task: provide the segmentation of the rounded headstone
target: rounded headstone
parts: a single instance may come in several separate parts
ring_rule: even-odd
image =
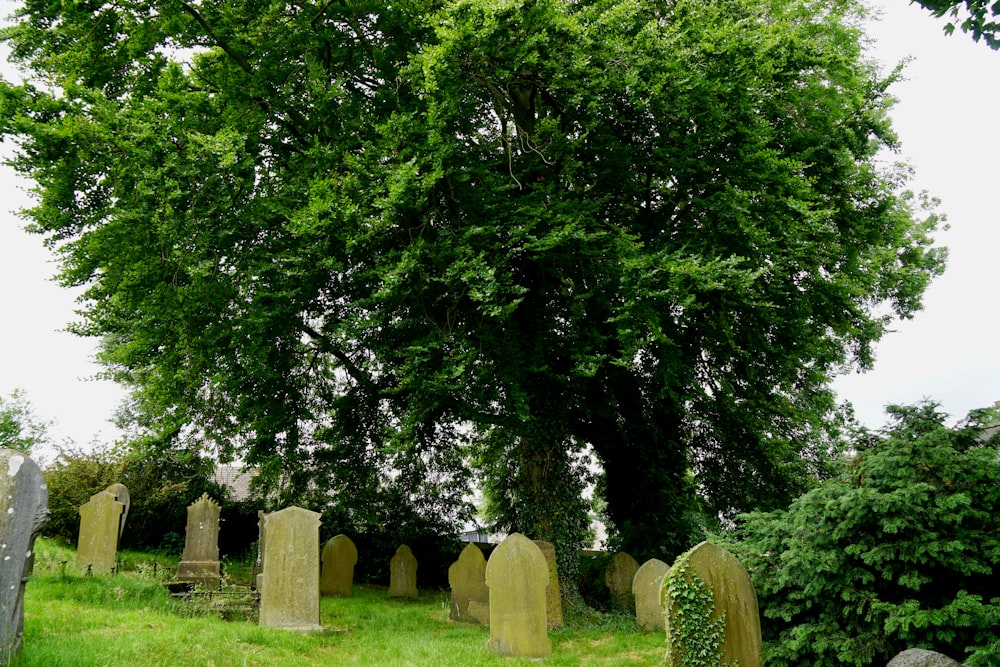
[[[486,570],[486,582],[490,590],[490,638],[486,647],[494,653],[533,658],[542,658],[551,654],[552,648],[547,632],[546,588],[549,582],[548,566],[544,556],[538,546],[526,537],[518,533],[512,533],[491,554]]]
[[[353,597],[353,579],[354,569],[358,559],[358,551],[352,540],[345,535],[339,534],[329,540],[324,547],[321,560],[320,591],[323,596],[348,598]]]
[[[727,664],[738,664],[742,667],[761,667],[761,634],[757,598],[748,573],[738,559],[726,550],[710,542],[702,542],[678,558],[670,570],[691,571],[707,584],[712,593],[714,606],[713,617],[724,617],[723,662]],[[668,576],[664,582],[662,591],[664,606],[669,605]],[[671,630],[668,616],[666,620],[668,636]]]
[[[485,582],[486,561],[481,549],[477,545],[469,543],[461,552],[457,561],[449,567],[448,578],[451,591],[450,619],[455,621],[485,625],[489,623],[489,590]]]
[[[635,599],[636,619],[640,629],[648,631],[664,631],[665,627],[664,610],[661,600],[660,591],[663,580],[669,570],[669,566],[664,562],[655,558],[647,561],[637,570],[632,583],[632,591]]]
[[[934,651],[923,649],[908,649],[896,655],[888,664],[887,667],[962,667],[961,663],[943,654]]]
[[[407,598],[414,599],[418,598],[417,579],[417,573],[418,563],[409,546],[404,544],[399,547],[390,562],[390,584],[387,596],[395,598]]]

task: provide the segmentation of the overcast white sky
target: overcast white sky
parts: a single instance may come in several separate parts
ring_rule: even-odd
[[[1000,312],[992,297],[1000,283],[1000,226],[998,222],[1000,135],[996,126],[1000,111],[1000,54],[962,34],[944,37],[940,21],[903,0],[879,0],[886,19],[872,28],[874,55],[888,66],[913,55],[906,80],[893,90],[900,101],[892,117],[903,144],[903,156],[917,170],[913,187],[939,197],[952,229],[938,235],[951,252],[948,271],[927,292],[924,310],[911,321],[903,322],[879,344],[875,369],[870,373],[841,378],[835,383],[841,398],[853,402],[860,421],[873,429],[884,425],[883,407],[890,403],[911,403],[930,397],[956,418],[1000,399],[1000,348],[995,339]],[[114,439],[119,432],[108,422],[124,393],[111,383],[92,379],[100,369],[93,364],[93,342],[72,336],[61,329],[74,318],[75,294],[49,281],[56,269],[40,238],[26,235],[12,211],[26,205],[25,187],[5,168],[0,169],[0,395],[6,396],[15,388],[24,389],[40,417],[57,421],[52,432],[58,442],[69,439],[82,446]],[[11,0],[1,0],[0,15],[10,14]]]

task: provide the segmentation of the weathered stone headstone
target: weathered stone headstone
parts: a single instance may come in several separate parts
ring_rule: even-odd
[[[536,544],[519,533],[512,533],[492,553],[486,567],[486,580],[490,595],[490,638],[487,645],[488,649],[497,654],[539,658],[551,655],[551,642],[547,634],[546,589],[549,583],[548,567],[544,556]]]
[[[605,584],[609,589],[613,609],[631,614],[635,607],[634,598],[632,591],[632,581],[639,567],[637,562],[629,553],[621,552],[614,556],[605,573]]]
[[[263,572],[263,559],[265,540],[264,524],[266,515],[263,510],[258,510],[258,531],[257,554],[256,566],[257,572],[254,582],[254,586],[259,593],[262,590],[264,581]]]
[[[563,625],[563,618],[561,594],[559,582],[555,548],[550,542],[534,539],[534,543],[538,546],[546,560],[549,576],[549,582],[546,591],[547,628],[553,629]]]
[[[887,667],[962,667],[959,662],[943,654],[934,651],[923,649],[908,649],[896,655],[888,664]]]
[[[33,563],[35,538],[48,518],[48,493],[44,478],[38,465],[25,454],[9,449],[0,449],[0,665],[6,665],[20,653],[23,634],[24,589]]]
[[[119,541],[123,534],[126,521],[130,507],[130,494],[126,486],[120,483],[113,483],[105,491],[114,495],[116,500],[124,505],[123,510],[119,520]]]
[[[713,617],[723,616],[725,622],[722,661],[728,664],[737,664],[741,667],[761,667],[761,636],[757,598],[748,573],[736,557],[724,549],[708,542],[702,542],[678,558],[672,567],[671,571],[692,573],[706,583],[712,592],[714,603]],[[671,604],[666,577],[662,591],[664,606]],[[672,631],[670,626],[668,613],[666,628],[669,645]]]
[[[101,491],[91,497],[89,501],[79,508],[81,519],[77,557],[77,567],[81,572],[94,574],[109,574],[115,569],[121,515],[124,509],[124,504],[117,501],[112,493]]]
[[[218,589],[221,577],[218,542],[221,507],[205,493],[187,508],[187,518],[185,546],[176,576],[177,581],[199,583],[210,589]]]
[[[353,582],[354,568],[358,559],[358,551],[352,540],[345,535],[340,534],[327,541],[323,549],[321,561],[320,588],[321,595],[325,596],[349,598],[353,596]]]
[[[448,578],[451,591],[451,600],[449,618],[454,621],[484,625],[489,624],[489,590],[485,581],[486,561],[481,549],[471,542],[461,552],[457,561],[449,567]]]
[[[418,598],[417,580],[416,576],[418,564],[409,546],[405,545],[400,545],[390,562],[390,584],[387,596],[395,598],[409,598],[414,599]]]
[[[263,583],[260,599],[260,625],[270,627],[301,631],[322,631],[320,623],[319,568],[319,535],[320,513],[293,506],[264,516],[264,531],[267,537],[263,551]]]
[[[665,627],[664,609],[661,603],[660,589],[664,578],[669,570],[669,566],[661,560],[653,558],[647,561],[640,566],[633,579],[632,590],[635,600],[635,606],[637,623],[640,629],[648,631],[663,631]]]

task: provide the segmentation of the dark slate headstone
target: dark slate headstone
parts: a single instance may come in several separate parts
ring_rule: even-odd
[[[33,563],[33,551],[35,539],[48,518],[48,493],[42,472],[36,463],[24,454],[10,449],[0,449],[0,665],[6,665],[19,654],[22,645],[24,588]]]

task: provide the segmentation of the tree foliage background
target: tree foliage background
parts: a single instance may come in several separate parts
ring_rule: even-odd
[[[864,59],[854,2],[553,0],[370,0],[70,3],[25,0],[3,36],[27,80],[0,86],[0,132],[21,144],[13,166],[36,182],[37,204],[25,213],[61,259],[63,282],[86,287],[78,333],[100,337],[108,375],[133,388],[132,424],[169,448],[205,446],[253,465],[284,500],[307,499],[356,522],[376,521],[373,508],[391,503],[447,527],[469,518],[468,485],[475,473],[500,525],[555,542],[568,582],[587,528],[587,504],[579,499],[595,463],[615,539],[638,557],[670,557],[691,544],[700,514],[714,517],[785,504],[824,475],[841,420],[828,381],[844,364],[869,365],[872,347],[895,317],[910,317],[945,257],[930,238],[938,219],[902,190],[908,173],[875,157],[896,144],[886,114],[893,73],[881,74]]]
[[[995,665],[1000,657],[1000,640],[996,631],[1000,617],[1000,545],[994,523],[1000,507],[1000,430],[988,420],[989,411],[975,411],[956,429],[945,425],[946,416],[933,403],[914,406],[889,408],[893,423],[881,433],[862,432],[853,442],[853,452],[844,458],[838,474],[796,500],[788,509],[749,515],[741,530],[742,542],[733,545],[751,572],[762,612],[766,664],[777,667],[806,664],[827,667],[883,664],[908,647],[936,650],[971,666]]]
[[[37,448],[51,444],[49,433],[51,423],[38,415],[34,407],[23,390],[15,389],[6,397],[0,397],[0,447],[13,449],[29,455]]]

